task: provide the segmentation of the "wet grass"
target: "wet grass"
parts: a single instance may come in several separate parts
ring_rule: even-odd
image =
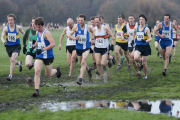
[[[167,76],[165,77],[162,76],[163,64],[163,60],[156,56],[156,53],[154,49],[153,42],[151,43],[152,51],[152,55],[148,59],[148,65],[153,71],[149,70],[148,80],[143,80],[141,76],[141,78],[137,78],[133,69],[129,72],[125,62],[122,67],[119,71],[115,70],[116,66],[114,66],[109,70],[110,74],[110,79],[108,83],[104,83],[99,80],[93,79],[94,83],[90,83],[86,86],[77,86],[75,83],[79,73],[80,63],[76,64],[72,79],[67,79],[68,71],[68,66],[66,60],[65,43],[65,39],[63,43],[64,45],[61,51],[58,50],[59,36],[62,31],[53,31],[52,33],[57,46],[54,49],[55,58],[53,66],[60,66],[63,74],[60,80],[54,77],[50,78],[44,77],[44,71],[42,71],[42,75],[41,80],[42,87],[40,89],[40,98],[32,98],[31,95],[34,90],[34,87],[29,87],[26,83],[26,78],[29,76],[33,77],[34,72],[33,69],[29,70],[23,65],[23,72],[21,74],[16,67],[13,81],[11,82],[6,81],[6,77],[9,73],[9,62],[7,54],[2,44],[0,46],[1,55],[0,56],[0,109],[1,113],[5,110],[27,107],[32,104],[37,104],[49,100],[67,101],[72,100],[131,100],[146,99],[150,100],[165,99],[180,99],[180,88],[179,90],[180,82],[180,72],[179,68],[180,64],[180,53],[179,46],[177,52],[176,61],[172,60],[172,62],[169,66],[167,72]],[[47,119],[46,115],[55,114],[55,118],[51,119],[56,119],[59,115],[70,113],[74,115],[70,116],[64,117],[64,119],[71,119],[67,117],[81,116],[80,111],[86,114],[90,113],[95,114],[95,111],[102,113],[95,115],[99,118],[106,116],[103,110],[79,110],[75,110],[71,112],[62,112],[62,111],[54,113],[47,112],[37,113],[39,112],[33,114],[33,111],[28,111],[23,114],[23,111],[16,110],[11,112],[13,116],[8,116],[9,112],[4,112],[6,113],[0,115],[0,119],[2,119],[1,116],[7,116],[5,118],[13,117],[17,113],[17,119],[24,118],[29,118],[28,120],[34,119],[33,117],[37,116],[41,119]],[[140,113],[128,112],[128,113],[136,116],[135,114],[139,115],[136,119],[140,119],[140,115],[144,116],[148,119],[155,119],[163,118],[165,117],[160,115],[156,118],[151,115],[144,113]],[[120,114],[127,113],[123,110],[104,110],[111,116],[116,116],[113,114],[118,114],[117,117]],[[63,89],[58,87],[56,83],[60,83],[59,82],[68,84],[69,82],[73,83],[73,86],[69,85],[67,87],[67,91],[63,93]],[[19,60],[23,60],[23,64],[25,63],[25,56],[22,52],[18,59]],[[88,64],[92,66],[92,60],[90,55],[88,59]],[[88,83],[89,81],[86,73],[85,78],[85,82]],[[93,71],[93,78],[95,78],[95,71]],[[79,120],[84,119],[81,117],[79,117]],[[124,120],[127,114],[124,114]],[[104,117],[105,120],[109,117]],[[114,120],[118,118],[111,118]],[[135,118],[129,116],[129,118]],[[87,115],[88,117],[92,117]]]

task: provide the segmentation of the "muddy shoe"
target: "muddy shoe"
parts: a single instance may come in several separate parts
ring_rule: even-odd
[[[147,75],[142,78],[145,80],[147,80],[148,79]]]
[[[30,65],[32,66],[29,66],[29,70],[31,70],[32,69],[34,65]]]
[[[79,78],[77,82],[78,85],[82,85],[82,83],[83,79],[81,78]]]
[[[162,72],[162,75],[165,76],[166,76],[166,72]]]
[[[90,68],[87,70],[89,79],[93,78],[92,77],[92,71],[91,73],[92,69],[93,68]]]
[[[116,62],[115,57],[113,55],[112,62],[115,66]]]
[[[19,72],[22,72],[22,61],[19,61],[18,65],[19,69]]]
[[[108,67],[111,68],[112,66],[112,64],[110,60],[108,60]]]
[[[57,72],[56,75],[58,79],[59,77],[60,79],[61,75],[60,67],[58,67],[56,68]]]
[[[137,77],[140,77],[141,75],[140,71],[139,73],[138,71],[136,74]]]
[[[124,60],[124,57],[121,57],[120,63],[123,64]]]
[[[6,81],[11,81],[12,79],[12,75],[9,75],[6,79],[8,80]]]
[[[122,65],[118,65],[116,69],[116,70],[120,70],[121,66]]]
[[[32,95],[32,97],[38,97],[39,96],[39,92],[35,91]]]

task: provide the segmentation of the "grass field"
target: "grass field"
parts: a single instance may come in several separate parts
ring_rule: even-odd
[[[46,120],[50,119],[55,120],[62,117],[62,120],[71,120],[73,117],[73,120],[98,120],[102,119],[107,120],[115,120],[119,119],[128,120],[137,120],[141,119],[148,120],[158,120],[162,119],[165,120],[170,118],[165,115],[150,115],[146,113],[128,111],[124,110],[118,110],[104,109],[96,110],[98,109],[82,110],[75,110],[68,112],[59,111],[54,113],[48,111],[42,112],[38,112],[35,107],[28,107],[32,104],[38,104],[44,101],[52,100],[57,101],[98,100],[137,100],[141,99],[145,100],[170,99],[180,99],[180,72],[179,68],[180,64],[180,47],[178,46],[177,54],[176,59],[172,61],[168,68],[166,77],[162,77],[163,65],[163,60],[156,56],[156,53],[154,47],[154,40],[151,42],[152,54],[148,59],[148,64],[149,70],[148,79],[144,80],[141,78],[137,78],[132,66],[132,72],[128,72],[126,62],[119,71],[115,70],[116,66],[114,66],[109,70],[110,74],[110,80],[106,83],[102,83],[101,81],[93,79],[94,83],[88,83],[87,75],[85,75],[85,81],[87,84],[83,86],[78,86],[74,83],[77,79],[79,72],[80,64],[76,64],[72,79],[67,79],[68,71],[68,65],[66,61],[65,39],[63,43],[63,48],[60,52],[58,49],[59,37],[62,30],[56,31],[52,31],[53,36],[56,43],[54,50],[55,59],[53,65],[55,67],[60,65],[62,72],[62,76],[60,80],[54,77],[50,78],[46,78],[43,70],[41,80],[42,86],[40,89],[40,98],[32,98],[31,96],[34,90],[34,87],[29,87],[26,83],[26,78],[30,76],[33,77],[34,71],[30,70],[23,66],[23,71],[21,74],[16,67],[14,74],[14,78],[12,82],[9,82],[5,79],[9,73],[9,62],[7,54],[4,46],[0,43],[0,49],[1,53],[0,58],[0,105],[1,112],[0,115],[0,120]],[[67,85],[67,92],[63,92],[61,88],[58,93],[58,86],[53,83],[57,83],[60,82]],[[21,54],[18,58],[18,60],[23,60],[23,64],[24,66],[25,56],[21,51]],[[92,60],[90,55],[88,59],[88,64],[92,66]],[[20,110],[27,107],[28,111],[24,112]],[[95,78],[95,72],[93,72],[93,78]]]

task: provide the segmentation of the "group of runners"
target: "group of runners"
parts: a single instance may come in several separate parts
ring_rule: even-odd
[[[127,62],[127,66],[130,71],[132,62],[135,71],[137,76],[141,76],[140,72],[142,68],[144,72],[143,80],[148,78],[147,71],[147,64],[148,56],[151,55],[151,50],[150,43],[152,40],[152,34],[150,28],[147,23],[147,19],[145,15],[139,15],[138,22],[135,22],[135,16],[132,15],[128,16],[128,22],[125,21],[124,15],[117,16],[117,23],[114,28],[115,30],[113,31],[108,24],[104,23],[104,17],[102,16],[91,17],[90,24],[86,24],[86,16],[81,14],[76,18],[76,22],[71,18],[67,18],[67,27],[65,27],[60,37],[58,48],[60,50],[62,49],[62,45],[65,35],[66,37],[66,46],[67,60],[69,68],[68,78],[72,78],[73,70],[78,57],[81,66],[80,69],[80,73],[78,77],[77,84],[82,86],[84,79],[84,75],[87,70],[89,79],[93,78],[91,71],[96,69],[96,73],[103,82],[108,80],[107,66],[111,67],[113,63],[117,65],[116,69],[120,70],[125,56]],[[35,97],[39,96],[39,91],[41,71],[44,64],[45,66],[45,76],[50,77],[56,75],[59,79],[61,75],[60,67],[53,68],[52,64],[54,59],[53,48],[55,47],[55,43],[51,32],[46,29],[44,25],[44,21],[42,17],[32,18],[32,26],[24,32],[21,26],[16,25],[16,16],[13,14],[9,14],[7,17],[8,24],[3,29],[1,37],[2,42],[6,48],[9,57],[10,65],[10,72],[7,78],[8,81],[11,81],[13,77],[13,73],[16,65],[19,67],[19,71],[22,72],[22,61],[18,61],[16,60],[21,50],[20,40],[19,33],[22,33],[23,37],[23,53],[26,54],[25,64],[30,70],[34,65],[34,79],[35,91],[32,96]],[[164,62],[164,68],[162,72],[162,76],[166,76],[167,68],[171,57],[171,51],[173,47],[174,52],[172,55],[175,58],[177,45],[179,37],[179,31],[178,25],[176,20],[170,21],[170,17],[169,13],[164,15],[164,19],[161,23],[158,19],[154,28],[155,42],[155,47],[157,51],[157,55],[163,56]],[[87,65],[87,59],[90,53],[92,56],[93,66]],[[115,51],[115,57],[111,54],[110,50]],[[159,45],[161,49],[161,53],[159,49]]]

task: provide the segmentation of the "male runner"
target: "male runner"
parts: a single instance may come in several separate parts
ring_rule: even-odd
[[[143,79],[147,79],[147,59],[150,54],[151,56],[151,49],[149,43],[152,40],[150,30],[146,25],[147,19],[144,15],[140,15],[139,18],[139,24],[136,28],[135,26],[134,34],[136,35],[135,44],[136,45],[135,48],[134,55],[134,59],[136,62],[140,62],[142,60],[143,69],[144,71],[144,75]],[[140,71],[138,69],[138,67],[136,71]]]
[[[36,59],[34,65],[35,73],[34,78],[35,88],[35,92],[31,95],[34,97],[38,97],[39,95],[39,91],[40,81],[41,71],[44,64],[45,66],[45,74],[48,78],[49,77],[56,75],[58,79],[59,77],[60,79],[61,75],[60,68],[58,67],[55,69],[53,69],[52,62],[53,64],[54,56],[53,51],[53,47],[55,47],[55,43],[51,34],[48,30],[44,28],[44,21],[42,17],[39,17],[35,19],[35,23],[37,32],[37,39],[36,46],[37,44]],[[34,45],[33,47],[35,47]]]
[[[166,76],[166,73],[168,65],[170,60],[169,60],[173,44],[173,27],[176,31],[176,29],[175,25],[170,22],[170,14],[165,14],[164,17],[164,21],[162,21],[162,22],[158,24],[157,28],[155,29],[155,33],[159,36],[161,40],[160,41],[161,53],[163,57],[163,58],[165,61],[164,65],[164,69],[162,73],[163,76]],[[160,30],[160,33],[157,31]]]
[[[1,39],[1,40],[6,48],[7,53],[8,53],[10,64],[10,73],[8,77],[7,78],[8,81],[11,81],[12,79],[13,74],[15,66],[16,65],[18,65],[20,73],[22,70],[22,61],[18,61],[16,60],[18,56],[20,53],[21,47],[20,43],[20,39],[19,32],[21,32],[23,36],[24,34],[24,32],[21,26],[17,25],[16,25],[15,21],[16,23],[16,16],[13,14],[9,14],[7,17],[8,25],[4,27],[2,32]]]
[[[69,73],[68,77],[71,78],[72,78],[72,73],[76,60],[76,40],[70,39],[68,36],[70,35],[70,31],[71,32],[74,25],[74,22],[72,18],[68,18],[67,21],[67,26],[64,30],[60,37],[59,46],[59,50],[63,49],[62,48],[62,42],[64,38],[65,35],[67,35],[66,44],[67,60],[68,63],[70,68],[69,69]],[[75,34],[74,35],[75,37]]]
[[[23,38],[23,53],[26,54],[25,64],[27,68],[28,67],[30,69],[32,69],[33,65],[34,67],[33,59],[35,59],[36,55],[36,49],[32,49],[35,44],[37,39],[35,24],[35,18],[32,18],[32,27],[31,27],[28,29],[27,29]]]
[[[70,32],[70,37],[71,39],[75,39],[76,41],[76,52],[78,57],[80,61],[81,66],[80,73],[77,83],[79,85],[81,85],[83,81],[83,77],[86,69],[88,72],[88,74],[90,78],[90,80],[92,76],[91,71],[88,67],[86,61],[88,57],[90,50],[90,36],[89,32],[93,32],[92,28],[89,25],[85,24],[86,16],[81,14],[81,15],[78,16],[79,20],[79,24],[74,25],[74,26],[71,33]],[[73,35],[75,32],[75,37],[73,37]]]

